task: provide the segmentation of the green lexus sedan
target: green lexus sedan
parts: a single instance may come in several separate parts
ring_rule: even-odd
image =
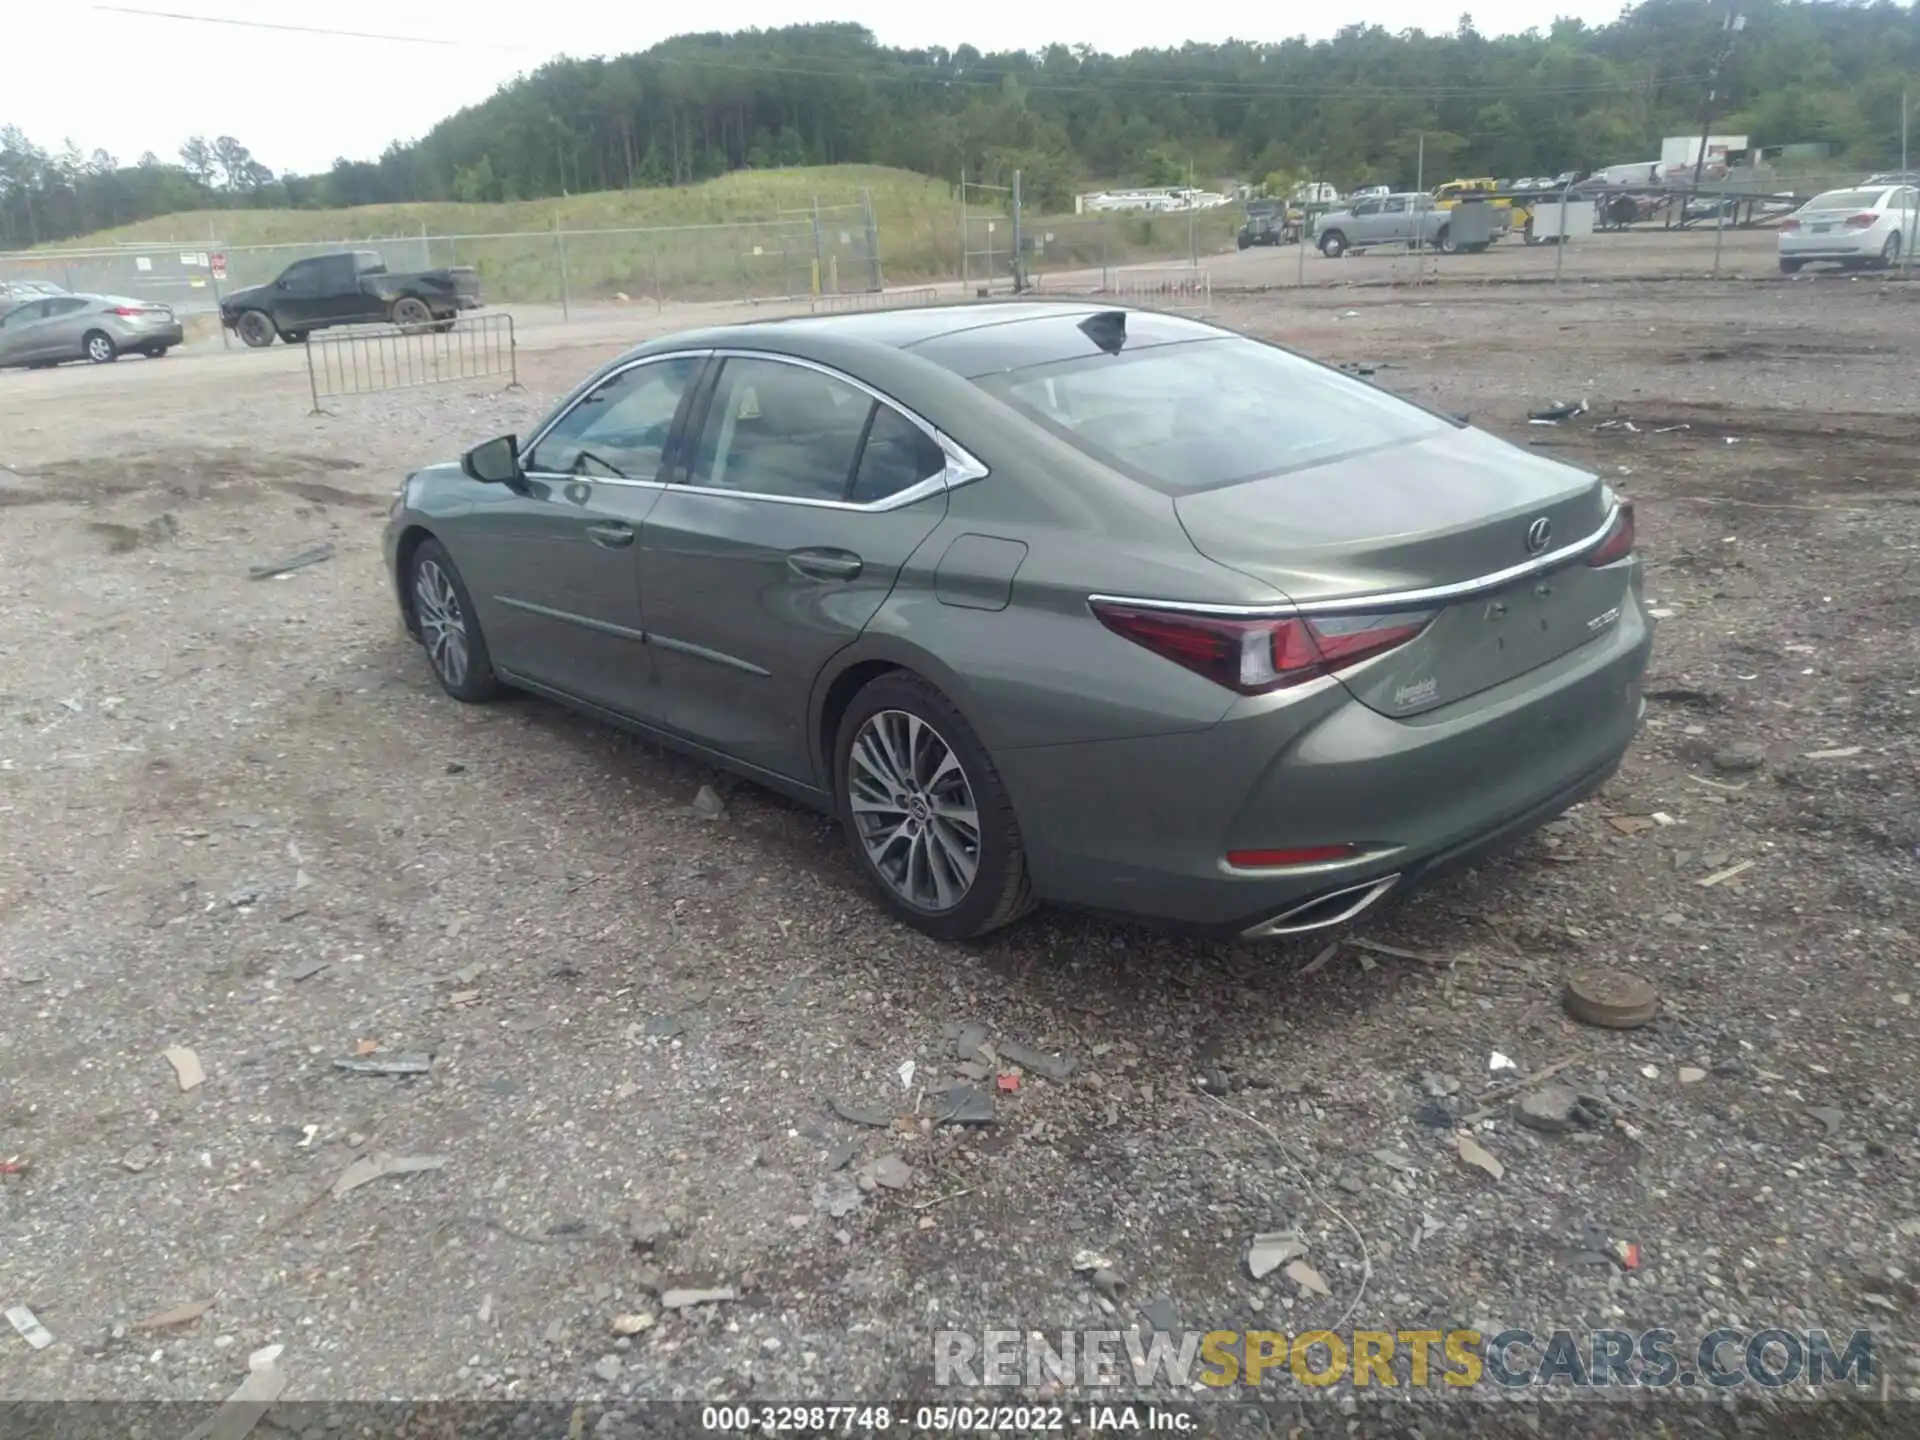
[[[857,864],[895,917],[942,940],[982,936],[1044,901],[1255,940],[1340,924],[1442,867],[1518,838],[1597,789],[1617,767],[1638,726],[1653,626],[1644,606],[1632,507],[1599,480],[1272,345],[1187,318],[1084,304],[1013,301],[759,322],[655,339],[595,371],[526,437],[503,436],[407,478],[393,505],[385,545],[402,615],[448,694],[468,703],[529,691],[648,735],[838,816]]]

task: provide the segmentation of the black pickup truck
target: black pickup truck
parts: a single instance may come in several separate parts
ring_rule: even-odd
[[[221,323],[252,347],[269,347],[277,335],[292,345],[303,342],[310,331],[337,326],[390,322],[411,331],[450,327],[460,312],[481,306],[478,272],[466,267],[389,274],[378,252],[354,251],[297,260],[271,283],[230,293],[221,300]]]

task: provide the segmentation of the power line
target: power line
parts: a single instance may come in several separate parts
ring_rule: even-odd
[[[402,35],[273,22],[229,17],[201,15],[96,3],[91,8],[96,11],[194,23],[221,25],[252,29],[383,42],[453,48],[482,48],[529,54],[523,47],[496,45],[451,38]]]

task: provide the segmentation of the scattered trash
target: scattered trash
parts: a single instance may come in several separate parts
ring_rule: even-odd
[[[1500,1052],[1495,1051],[1490,1054],[1488,1065],[1489,1072],[1498,1072],[1504,1070],[1517,1070],[1518,1066],[1511,1058]]]
[[[1557,402],[1541,409],[1529,412],[1528,417],[1530,422],[1552,424],[1573,418],[1586,412],[1589,408],[1586,399],[1572,402]]]
[[[21,1155],[17,1154],[0,1159],[0,1176],[22,1175],[30,1168],[31,1162]]]
[[[1154,1332],[1164,1334],[1178,1333],[1180,1326],[1179,1311],[1170,1297],[1161,1296],[1141,1306],[1140,1313]]]
[[[35,1350],[43,1350],[53,1343],[54,1337],[41,1323],[30,1309],[22,1304],[7,1308],[4,1315],[17,1333]]]
[[[337,1199],[366,1184],[382,1178],[443,1169],[449,1162],[448,1156],[397,1156],[383,1152],[356,1160],[337,1178],[331,1188],[331,1195]]]
[[[697,792],[689,808],[693,813],[701,818],[715,821],[725,818],[727,812],[723,800],[711,786],[703,784]]]
[[[190,1434],[187,1440],[244,1440],[284,1391],[288,1382],[277,1362],[285,1347],[277,1344],[255,1351],[249,1358],[249,1373],[243,1382],[230,1394],[211,1420]]]
[[[1000,1046],[1001,1056],[1026,1070],[1053,1081],[1062,1081],[1068,1078],[1076,1067],[1077,1062],[1069,1057],[1039,1052],[1017,1043],[1007,1042]]]
[[[1082,1249],[1075,1252],[1071,1264],[1075,1273],[1088,1273],[1106,1268],[1111,1268],[1111,1261],[1089,1249]]]
[[[142,1142],[131,1147],[121,1156],[120,1163],[123,1168],[132,1173],[139,1173],[150,1167],[158,1159],[158,1151],[151,1143]]]
[[[130,1329],[143,1331],[169,1328],[193,1323],[214,1307],[211,1299],[184,1303],[156,1313],[131,1323]]]
[[[1245,1261],[1251,1278],[1259,1280],[1293,1260],[1302,1259],[1307,1253],[1307,1245],[1296,1231],[1261,1233],[1253,1237]]]
[[[323,959],[309,959],[290,967],[285,973],[286,978],[297,983],[308,979],[328,968],[331,962]]]
[[[190,1091],[204,1082],[204,1072],[194,1050],[181,1046],[173,1046],[162,1052],[175,1071],[180,1091]]]
[[[475,988],[451,993],[448,998],[448,1003],[455,1008],[460,1008],[477,1003],[480,998],[481,992]]]
[[[1605,1115],[1599,1108],[1570,1086],[1554,1084],[1523,1094],[1518,1103],[1518,1117],[1521,1123],[1533,1129],[1548,1133],[1562,1133],[1591,1127],[1604,1121]]]
[[[1331,1290],[1322,1276],[1302,1258],[1286,1264],[1282,1273],[1304,1292],[1324,1297],[1330,1296]]]
[[[684,1023],[672,1013],[653,1016],[646,1024],[645,1033],[649,1038],[672,1039],[685,1033]]]
[[[661,1296],[661,1303],[664,1309],[681,1309],[712,1303],[733,1302],[737,1297],[735,1289],[731,1287],[705,1289],[670,1289]]]
[[[1316,973],[1322,969],[1338,954],[1341,947],[1340,942],[1334,941],[1323,947],[1298,973],[1299,979]]]
[[[1802,757],[1809,760],[1824,760],[1852,758],[1863,753],[1863,747],[1857,745],[1845,747],[1808,752]]]
[[[1676,825],[1680,823],[1671,815],[1664,812],[1652,812],[1651,818],[1657,826],[1667,827]]]
[[[1572,974],[1565,983],[1562,999],[1563,1007],[1572,1018],[1582,1023],[1605,1028],[1626,1029],[1637,1028],[1651,1022],[1659,1011],[1658,993],[1645,981],[1626,972],[1593,970]]]
[[[996,1086],[1000,1091],[1008,1093],[1018,1092],[1020,1085],[1020,1074],[1010,1072],[996,1075]]]
[[[891,1112],[857,1107],[835,1098],[827,1098],[826,1103],[831,1111],[841,1119],[850,1123],[867,1127],[885,1129],[891,1127],[895,1118]]]
[[[1832,1138],[1838,1135],[1843,1127],[1844,1115],[1839,1109],[1831,1107],[1811,1107],[1806,1113],[1820,1121],[1825,1129],[1827,1138]]]
[[[656,1322],[652,1315],[644,1313],[630,1313],[615,1316],[610,1323],[610,1331],[617,1336],[631,1336],[639,1334],[653,1327]]]
[[[913,1061],[909,1060],[900,1067],[900,1089],[909,1090],[913,1089],[913,1072],[914,1068]]]
[[[1465,1132],[1456,1132],[1456,1146],[1459,1157],[1462,1161],[1481,1169],[1497,1182],[1503,1177],[1505,1168],[1502,1162]]]
[[[1349,937],[1346,943],[1356,949],[1377,955],[1439,966],[1450,966],[1455,963],[1451,958],[1397,946],[1369,939]]]
[[[1615,815],[1606,817],[1608,824],[1624,835],[1631,836],[1653,829],[1656,823],[1651,817]]]
[[[990,1095],[969,1085],[955,1085],[934,1093],[932,1097],[935,1111],[935,1124],[983,1125],[995,1123],[994,1101]]]
[[[401,1076],[429,1074],[433,1065],[430,1053],[404,1052],[386,1056],[367,1058],[337,1058],[332,1061],[333,1068],[352,1074],[390,1076]]]
[[[330,543],[323,543],[318,546],[282,560],[259,563],[249,567],[249,577],[256,580],[275,577],[326,561],[335,555],[335,547]]]
[[[1703,888],[1716,886],[1743,873],[1754,866],[1757,862],[1751,858],[1735,864],[1697,881],[1697,885]]]
[[[1409,1174],[1420,1174],[1419,1166],[1411,1157],[1401,1152],[1388,1148],[1377,1148],[1371,1152],[1372,1157],[1379,1163],[1390,1169]]]

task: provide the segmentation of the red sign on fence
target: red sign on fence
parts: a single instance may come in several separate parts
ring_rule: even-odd
[[[211,274],[214,280],[225,280],[227,276],[226,257],[224,253],[214,253],[209,258]]]

